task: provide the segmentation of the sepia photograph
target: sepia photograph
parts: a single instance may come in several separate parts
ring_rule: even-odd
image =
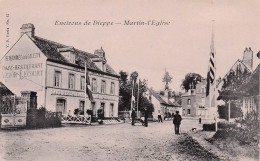
[[[106,0],[44,0],[0,0],[0,161],[115,161],[177,161],[196,160],[209,161],[213,160],[248,161],[259,161],[260,115],[260,78],[260,21],[260,1],[228,0],[116,0],[112,1]]]

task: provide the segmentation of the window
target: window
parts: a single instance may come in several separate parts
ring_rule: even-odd
[[[79,108],[80,111],[84,111],[85,103],[85,101],[80,101]]]
[[[190,109],[187,109],[187,114],[190,115]]]
[[[245,108],[248,109],[248,98],[245,98]]]
[[[80,88],[81,90],[85,90],[85,77],[83,76],[81,76],[80,84]]]
[[[113,117],[114,104],[112,102],[110,105],[109,117]]]
[[[111,82],[111,85],[110,94],[115,94],[115,83],[113,82]]]
[[[250,112],[254,111],[254,99],[252,98],[248,99],[250,100]]]
[[[54,74],[54,86],[57,87],[61,87],[61,72],[59,71],[55,71]]]
[[[187,104],[190,105],[191,105],[191,99],[188,99],[188,100]]]
[[[69,74],[69,83],[68,81],[69,84],[68,85],[69,89],[75,89],[75,75],[73,74]]]
[[[93,92],[97,92],[97,82],[95,78],[93,78],[92,81],[92,86],[91,87]]]
[[[105,91],[106,87],[106,82],[103,80],[102,79],[101,86],[101,93],[106,93],[106,89]]]

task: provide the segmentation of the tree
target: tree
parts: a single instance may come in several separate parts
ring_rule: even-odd
[[[222,100],[226,103],[225,107],[228,108],[228,103],[230,100],[231,107],[230,111],[231,118],[233,118],[242,117],[241,102],[243,91],[240,90],[241,85],[245,83],[250,74],[246,69],[243,72],[239,66],[238,66],[235,71],[233,70],[230,71],[226,78],[223,79],[224,83],[222,87],[221,91],[219,91],[219,97],[216,99],[221,100]],[[223,110],[227,112],[229,111],[227,110]]]
[[[127,82],[128,73],[126,72],[120,71],[119,75],[120,73],[120,77],[119,82],[121,84],[126,84]]]
[[[150,113],[151,112],[153,111],[153,106],[149,101],[144,95],[145,91],[146,93],[148,89],[147,80],[144,79],[139,81],[137,80],[138,78],[138,72],[132,72],[130,75],[130,81],[128,78],[128,73],[121,71],[120,72],[120,80],[119,78],[120,86],[119,93],[120,97],[119,106],[119,111],[129,111],[131,108],[131,98],[133,85],[134,83],[134,98],[135,96],[137,102],[138,99],[139,110],[142,111],[146,107]],[[139,97],[137,100],[138,94],[138,84],[140,84],[139,91]],[[136,107],[136,102],[135,104]]]
[[[131,84],[129,84],[128,77],[128,73],[121,71],[120,70],[120,74],[119,85],[120,83],[119,94],[120,97],[119,102],[119,111],[126,111],[130,110],[131,104]]]
[[[200,74],[193,73],[190,73],[186,74],[185,78],[182,82],[181,87],[183,90],[184,88],[186,92],[187,91],[190,89],[196,89],[196,85],[200,82],[201,82],[201,80],[202,78]]]

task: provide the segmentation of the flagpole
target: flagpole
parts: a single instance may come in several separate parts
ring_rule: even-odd
[[[82,108],[85,108],[85,109],[83,109],[83,112],[84,118],[85,116],[85,112],[86,107],[87,103],[86,93],[87,95],[86,90],[87,86],[86,82],[87,76],[87,71],[86,60],[85,63],[85,77],[84,84],[85,82],[84,90],[85,96],[84,94],[85,98],[85,102],[84,107]]]
[[[214,91],[214,97],[215,95],[214,100],[214,106],[215,110],[214,108],[215,118],[215,124],[216,130],[215,128],[216,132],[218,130],[217,121],[217,86],[216,82],[217,84],[216,80],[217,78],[217,74],[216,70],[217,72],[216,68],[217,70],[216,65],[216,52],[214,46],[214,20],[212,20],[212,43],[214,50],[214,57],[215,57],[214,61],[215,67],[215,72],[214,70],[215,74],[214,83],[214,89],[213,87]]]
[[[132,89],[131,102],[131,110],[133,110],[133,92],[134,84],[134,80],[132,84]]]
[[[137,103],[137,117],[139,118],[138,105],[139,101],[139,97],[140,91],[139,93],[140,86],[139,88],[140,84],[140,80],[139,78],[138,86],[138,90]]]

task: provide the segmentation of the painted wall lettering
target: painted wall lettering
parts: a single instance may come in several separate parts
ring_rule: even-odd
[[[40,53],[33,53],[29,54],[21,54],[17,55],[5,56],[5,60],[8,61],[22,60],[27,59],[40,58]]]

